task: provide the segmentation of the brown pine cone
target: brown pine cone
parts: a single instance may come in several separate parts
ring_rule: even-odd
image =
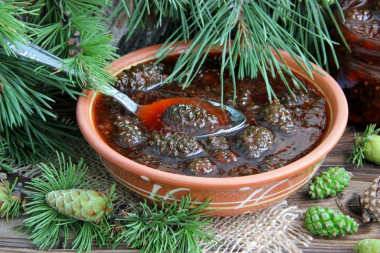
[[[191,136],[181,134],[167,133],[163,135],[156,133],[154,133],[149,139],[146,143],[146,148],[150,149],[154,154],[175,158],[184,158],[199,154],[205,151],[203,148],[195,138]]]
[[[139,64],[135,66],[132,66],[129,70],[125,70],[118,76],[118,80],[116,86],[120,91],[144,91],[153,85],[162,82],[162,77],[163,65],[159,64],[157,65],[149,64]]]
[[[360,201],[363,211],[363,216],[364,222],[368,222],[371,220],[375,222],[380,222],[380,175],[379,177],[375,179],[372,183],[372,185],[368,188],[360,199]]]
[[[239,150],[241,150],[248,159],[259,158],[263,152],[264,152],[274,143],[275,139],[275,134],[268,129],[264,127],[260,126],[250,126],[238,134],[236,144]]]

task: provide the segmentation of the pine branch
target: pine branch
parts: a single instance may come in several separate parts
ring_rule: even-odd
[[[98,224],[88,222],[80,221],[62,214],[49,206],[45,198],[49,192],[75,188],[78,189],[88,186],[89,182],[85,180],[85,175],[87,168],[82,159],[75,165],[69,157],[68,161],[63,154],[57,154],[58,160],[58,164],[47,164],[43,163],[39,164],[42,172],[41,178],[33,178],[31,182],[25,186],[31,193],[30,202],[25,205],[26,209],[26,214],[31,216],[24,220],[25,233],[30,235],[29,238],[41,249],[52,249],[60,240],[62,236],[64,240],[63,247],[65,248],[70,237],[69,230],[73,231],[76,237],[73,243],[73,248],[77,248],[77,252],[90,252],[93,239],[101,246],[108,244],[110,227],[107,221],[104,219]]]
[[[7,171],[8,172],[12,172],[13,170],[11,165],[10,164],[12,161],[8,152],[9,150],[8,145],[2,136],[0,134],[0,171],[3,170]]]
[[[27,11],[22,7],[27,7],[28,3],[16,1],[0,1],[0,44],[5,51],[6,51],[7,55],[11,55],[12,53],[8,46],[7,41],[13,44],[16,44],[16,42],[26,42],[28,38],[26,34],[26,25],[21,21],[19,19],[21,15],[32,14],[32,11]]]
[[[7,223],[9,217],[14,218],[14,217],[18,217],[21,204],[21,194],[19,193],[13,192],[15,187],[17,183],[17,178],[11,187],[9,183],[9,182],[5,180],[0,180],[0,217],[6,217]]]
[[[117,225],[117,229],[122,229],[114,244],[114,248],[122,242],[126,243],[133,248],[139,248],[141,252],[169,252],[176,248],[176,252],[202,252],[198,242],[202,240],[211,244],[217,243],[214,238],[207,233],[208,231],[203,228],[209,221],[205,220],[200,220],[201,217],[205,217],[207,214],[204,209],[208,206],[209,202],[208,200],[197,206],[194,206],[190,196],[186,195],[176,202],[168,203],[161,199],[156,200],[151,207],[147,202],[141,202],[142,211],[135,210],[133,213],[126,213],[124,218],[118,219],[121,225]]]
[[[357,165],[357,167],[362,167],[365,159],[366,159],[365,153],[367,148],[368,148],[367,144],[370,142],[372,137],[378,135],[380,132],[380,128],[376,128],[376,124],[371,124],[366,127],[365,131],[361,134],[357,133],[354,139],[353,149],[352,153],[348,159],[346,161]]]
[[[54,150],[63,151],[70,154],[71,150],[69,143],[63,141],[64,137],[77,138],[74,134],[77,133],[77,128],[57,122],[53,119],[49,118],[45,121],[41,120],[38,116],[32,115],[27,119],[22,126],[10,128],[7,126],[1,134],[7,145],[7,153],[11,159],[15,160],[17,163],[21,164],[36,163],[39,159],[49,157],[53,149]]]
[[[268,75],[277,76],[284,82],[290,92],[294,89],[286,81],[285,74],[290,75],[296,89],[302,88],[302,83],[293,75],[277,50],[282,49],[290,53],[293,59],[310,75],[313,68],[309,60],[322,65],[328,66],[326,47],[330,49],[331,54],[335,58],[334,43],[330,37],[323,11],[324,8],[329,16],[335,22],[328,4],[323,2],[323,9],[317,1],[265,0],[256,1],[250,0],[183,1],[179,0],[169,2],[162,0],[154,1],[135,1],[135,10],[132,14],[130,20],[128,39],[136,28],[152,10],[159,16],[159,21],[164,15],[178,22],[178,27],[186,27],[186,30],[179,28],[168,40],[158,54],[159,60],[163,59],[171,51],[172,41],[188,40],[192,36],[192,42],[185,53],[181,54],[172,74],[165,80],[166,82],[177,81],[183,82],[184,88],[188,86],[205,60],[205,56],[212,46],[221,47],[223,51],[222,56],[223,60],[221,72],[228,71],[232,77],[234,84],[239,79],[246,77],[254,78],[260,74],[266,82],[269,100],[276,97],[268,80]],[[235,78],[235,69],[238,73]]]
[[[84,0],[76,1],[70,0],[52,1],[40,0],[35,4],[39,7],[39,15],[33,18],[33,23],[38,25],[33,35],[34,42],[59,57],[64,59],[63,66],[70,73],[76,73],[77,76],[69,75],[70,81],[75,81],[79,84],[81,88],[95,88],[99,85],[110,84],[114,81],[114,77],[103,69],[108,66],[108,62],[116,58],[115,48],[107,44],[113,39],[106,30],[105,25],[101,23],[102,18],[101,13],[101,6],[109,6],[109,1],[103,0],[99,0],[90,2]]]

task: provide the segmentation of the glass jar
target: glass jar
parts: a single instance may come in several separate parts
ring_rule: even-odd
[[[349,106],[349,121],[354,124],[363,126],[374,123],[380,126],[380,0],[368,0],[366,1],[354,0],[343,1],[342,6],[346,20],[345,24],[339,23],[342,32],[351,50],[350,52],[342,46],[338,50],[338,54],[340,66],[336,79],[342,88],[347,98]]]

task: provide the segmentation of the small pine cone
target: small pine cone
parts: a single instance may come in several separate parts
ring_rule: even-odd
[[[259,165],[259,172],[261,173],[271,171],[275,169],[279,168],[285,165],[286,161],[286,160],[279,157],[280,156],[273,155],[269,155],[264,158],[264,159]]]
[[[169,129],[174,130],[178,132],[191,132],[191,130],[205,128],[209,129],[213,129],[219,122],[216,116],[211,114],[208,114],[206,110],[199,107],[187,104],[174,104],[176,105],[169,106],[164,112],[161,117],[162,121]]]
[[[204,150],[197,140],[191,136],[180,134],[167,133],[163,135],[155,133],[149,139],[146,143],[146,147],[152,150],[152,152],[161,155],[176,158],[184,158],[199,154],[205,151]]]
[[[248,159],[259,158],[263,152],[264,152],[274,143],[275,139],[275,134],[268,129],[264,127],[260,126],[252,126],[247,128],[238,134],[236,144],[238,148],[243,152]]]
[[[258,173],[257,169],[256,169],[250,165],[241,165],[237,167],[232,169],[228,172],[228,176],[233,177],[238,177],[251,175],[258,174]]]
[[[359,241],[358,241],[355,246],[355,253],[379,253],[380,251],[380,239],[363,239]]]
[[[361,205],[363,210],[363,214],[364,222],[368,222],[371,220],[374,222],[380,222],[380,175],[379,177],[375,179],[372,183],[372,185],[368,188],[360,199]]]
[[[322,199],[327,197],[334,196],[341,192],[349,185],[352,174],[348,172],[342,167],[330,167],[327,172],[323,172],[318,176],[314,178],[312,183],[309,186],[309,194],[311,198]]]
[[[223,149],[229,149],[230,147],[230,146],[226,137],[222,136],[212,136],[203,142],[206,149],[210,150]]]
[[[102,193],[93,190],[79,189],[69,189],[67,190],[59,190],[50,192],[46,194],[45,198],[48,205],[62,214],[79,220],[97,223],[106,215],[112,211],[112,207],[110,202],[108,198]]]
[[[241,96],[238,96],[237,100],[238,104],[238,106],[243,107],[245,107],[253,103],[252,100],[252,95],[250,90],[244,90],[246,91],[242,92]]]
[[[303,105],[309,101],[310,101],[310,97],[308,93],[302,90],[293,90],[294,96],[287,91],[280,95],[280,100],[281,104],[288,108],[292,108],[298,106]]]
[[[275,129],[288,134],[292,134],[296,132],[296,128],[293,121],[293,117],[290,111],[277,101],[275,101],[275,102],[269,105],[265,108],[263,113],[264,115],[264,119],[267,124]]]
[[[145,91],[150,87],[162,81],[162,77],[163,65],[159,64],[158,65],[148,64],[139,64],[135,66],[132,66],[129,70],[124,70],[123,73],[118,76],[118,81],[116,86],[122,91]]]
[[[188,167],[190,172],[194,175],[198,175],[202,176],[210,174],[215,171],[216,167],[216,165],[208,158],[202,157],[204,158],[197,158],[192,161]]]
[[[352,234],[357,231],[359,225],[355,221],[354,219],[344,215],[343,213],[327,208],[315,206],[308,209],[305,215],[304,225],[307,230],[314,235],[324,236],[329,238],[343,236],[347,234]]]
[[[116,117],[116,121],[114,125],[119,129],[122,129],[129,125],[137,125],[141,124],[141,122],[136,116],[128,115],[119,115]]]
[[[147,140],[146,136],[140,127],[139,127],[135,125],[125,125],[116,132],[114,136],[116,143],[120,146],[124,148],[135,147],[141,144]]]
[[[238,158],[232,151],[225,149],[218,149],[220,150],[215,150],[211,152],[212,155],[214,160],[219,163],[226,164],[230,164],[235,162],[239,159]]]

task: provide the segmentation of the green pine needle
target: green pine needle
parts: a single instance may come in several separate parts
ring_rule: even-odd
[[[364,153],[365,151],[364,147],[366,143],[370,140],[373,135],[377,135],[380,131],[380,128],[376,129],[376,124],[371,124],[366,127],[366,129],[361,136],[361,133],[357,133],[354,139],[353,150],[351,155],[347,160],[347,162],[350,162],[357,165],[357,167],[361,167],[363,166],[363,162],[365,159]]]
[[[104,0],[89,1],[85,0],[74,1],[70,0],[58,1],[49,1],[41,0],[35,5],[39,6],[38,12],[39,14],[33,17],[32,22],[37,25],[32,34],[33,42],[48,50],[52,53],[63,59],[63,68],[69,73],[69,80],[78,84],[82,88],[98,88],[98,85],[110,84],[114,81],[114,77],[109,74],[104,68],[109,66],[108,62],[115,59],[118,56],[115,54],[116,48],[108,44],[113,39],[102,22],[102,7],[108,6],[111,2]],[[75,44],[70,44],[70,40]],[[71,74],[75,72],[75,76]]]
[[[202,252],[199,243],[202,240],[208,243],[213,244],[217,243],[214,237],[208,234],[209,231],[203,228],[209,221],[199,219],[208,215],[205,209],[211,201],[206,201],[194,207],[190,195],[185,195],[178,202],[168,203],[161,199],[155,200],[152,206],[146,202],[141,202],[142,211],[135,210],[134,212],[125,214],[125,218],[117,219],[122,224],[116,227],[122,231],[114,243],[114,247],[121,243],[126,243],[132,248],[138,248],[142,252],[171,252],[174,248],[176,252]]]
[[[71,218],[59,213],[47,204],[45,198],[46,194],[52,191],[77,188],[76,189],[84,188],[90,184],[85,179],[85,174],[87,170],[87,166],[81,160],[75,165],[69,157],[68,161],[63,154],[57,154],[58,160],[57,165],[51,163],[47,164],[43,163],[39,164],[42,174],[40,178],[33,178],[31,182],[26,184],[26,187],[30,193],[30,202],[25,205],[26,210],[26,214],[30,216],[24,220],[25,233],[29,234],[29,238],[33,240],[33,243],[41,249],[51,249],[63,238],[63,248],[67,247],[68,241],[70,237],[69,231],[74,231],[75,239],[72,244],[72,247],[77,249],[77,252],[90,252],[93,239],[97,242],[100,247],[108,244],[109,238],[108,232],[112,229],[104,217],[98,224],[81,221]],[[110,194],[114,195],[114,185]]]
[[[34,14],[30,11],[27,11],[25,7],[29,5],[27,2],[21,3],[17,1],[11,1],[0,1],[0,46],[6,51],[7,55],[11,55],[12,52],[8,45],[6,41],[7,40],[13,44],[16,44],[16,42],[26,42],[28,37],[26,34],[26,27],[25,23],[20,20],[21,15],[27,14],[31,15]]]
[[[13,191],[17,183],[17,178],[11,187],[9,183],[7,180],[1,180],[0,183],[0,217],[6,217],[6,221],[8,222],[8,218],[11,217],[11,218],[18,217],[21,204],[21,194],[18,195],[13,193]]]
[[[36,163],[39,159],[48,157],[54,149],[55,150],[63,151],[66,153],[70,153],[72,149],[69,144],[69,140],[78,139],[75,134],[76,134],[77,128],[73,126],[66,125],[48,118],[48,120],[44,121],[32,114],[28,119],[23,126],[10,128],[5,128],[1,134],[7,146],[6,147],[8,158],[14,160],[17,164]]]
[[[277,76],[283,81],[288,90],[292,93],[292,87],[287,82],[284,75],[288,74],[294,81],[293,85],[298,89],[302,86],[301,82],[293,75],[288,66],[281,57],[276,49],[282,49],[290,53],[292,57],[310,77],[313,67],[309,60],[327,68],[329,63],[328,58],[332,57],[337,65],[336,57],[333,45],[337,43],[332,40],[329,33],[328,25],[330,18],[343,39],[329,5],[322,2],[323,6],[316,0],[302,1],[280,0],[262,0],[258,1],[250,0],[217,0],[213,1],[177,0],[170,1],[160,0],[154,1],[134,1],[133,12],[127,8],[128,13],[132,13],[130,19],[127,41],[132,35],[139,23],[143,23],[152,10],[159,16],[157,26],[161,26],[162,17],[167,17],[176,22],[179,28],[169,37],[157,55],[160,61],[171,52],[174,41],[186,41],[191,38],[192,42],[180,56],[172,73],[164,82],[178,81],[182,82],[184,87],[188,87],[205,59],[207,54],[211,47],[220,47],[222,51],[222,61],[221,73],[228,71],[232,77],[233,82],[236,86],[236,79],[247,77],[254,78],[260,75],[265,79],[269,101],[277,98],[268,80],[268,75]],[[334,1],[334,5],[340,10],[339,2]],[[221,85],[223,85],[223,75],[221,75]],[[223,102],[223,92],[220,100]],[[235,69],[238,74],[235,78]],[[236,98],[236,88],[234,96]]]
[[[0,171],[3,170],[4,170],[8,172],[13,172],[12,166],[10,165],[12,162],[12,158],[11,160],[9,153],[8,155],[8,150],[9,150],[6,142],[2,136],[0,136]]]

